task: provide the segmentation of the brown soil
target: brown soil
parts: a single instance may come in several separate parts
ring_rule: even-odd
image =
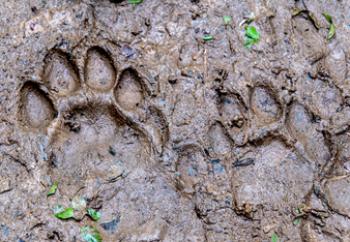
[[[30,242],[53,241],[83,241],[80,230],[85,225],[95,226],[105,241],[160,241],[237,242],[270,241],[274,233],[280,241],[311,242],[350,241],[350,85],[348,71],[350,43],[350,1],[274,0],[245,1],[221,0],[146,0],[135,6],[126,1],[88,0],[22,1],[8,0],[0,2],[0,103],[0,241]],[[86,207],[98,210],[102,215],[98,222],[85,215],[85,209],[75,208],[75,219],[61,220],[54,217],[53,208],[57,205],[68,207],[80,200],[86,201]],[[262,39],[250,49],[244,47],[245,32],[243,20],[253,13],[255,17],[252,23],[260,33]],[[336,30],[335,36],[327,41],[329,25],[322,12],[332,15]],[[59,183],[57,193],[48,197],[47,192],[55,180]],[[231,22],[225,24],[222,16],[232,16]],[[202,37],[209,34],[215,39],[205,42]],[[304,11],[295,15],[296,8]]]

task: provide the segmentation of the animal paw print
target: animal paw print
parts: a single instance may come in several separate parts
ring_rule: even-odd
[[[288,146],[294,145],[302,155],[320,165],[325,164],[330,157],[329,150],[326,145],[323,134],[318,131],[312,120],[312,116],[309,110],[298,102],[294,102],[289,105],[282,105],[282,102],[278,99],[275,91],[270,87],[262,85],[258,85],[250,89],[248,104],[247,105],[237,93],[225,93],[219,95],[217,104],[219,117],[218,116],[219,126],[217,121],[209,130],[209,136],[211,136],[211,147],[218,146],[224,149],[225,145],[219,145],[219,140],[225,140],[217,137],[224,137],[227,133],[229,138],[232,140],[235,146],[243,146],[249,142],[254,143],[258,143],[267,137],[271,136],[281,138]],[[230,152],[230,148],[226,148],[226,153]],[[330,105],[336,105],[334,100]],[[219,128],[216,127],[223,126]]]
[[[218,94],[217,103],[218,114],[219,114],[218,120],[226,131],[236,146],[244,146],[248,141],[257,139],[279,128],[279,124],[282,118],[282,111],[280,103],[275,97],[275,93],[270,87],[259,85],[250,90],[248,105],[244,102],[242,97],[237,93],[227,92]]]
[[[208,127],[206,145],[208,152],[208,174],[212,173],[215,177],[215,182],[210,182],[212,188],[214,183],[223,191],[227,186],[227,192],[232,185],[236,208],[241,211],[248,204],[255,206],[262,204],[271,204],[278,206],[286,194],[291,197],[304,192],[297,199],[301,201],[312,185],[313,174],[316,168],[315,164],[328,159],[328,151],[322,136],[316,129],[307,110],[301,105],[294,103],[284,106],[272,87],[262,85],[258,85],[250,89],[248,98],[242,99],[238,93],[226,92],[218,94],[217,107],[218,111],[216,120]],[[202,179],[203,167],[200,172],[191,173],[192,170],[199,171],[198,166],[185,152],[178,162],[178,167],[184,186],[184,191],[196,186],[198,179]],[[284,185],[271,192],[266,189],[273,187],[276,182]],[[285,174],[289,171],[298,170],[298,172],[288,177],[279,174]],[[224,183],[230,179],[225,177],[232,177],[232,184]],[[307,157],[312,163],[307,162],[303,157]],[[297,149],[291,148],[293,144],[293,140]],[[303,174],[297,168],[303,167]],[[298,181],[302,181],[299,185]]]
[[[50,139],[49,146],[51,170],[53,178],[61,180],[65,178],[75,188],[67,190],[76,190],[92,181],[107,182],[117,178],[126,172],[149,164],[148,159],[152,151],[159,154],[167,140],[168,132],[166,122],[160,110],[150,104],[151,100],[150,92],[144,78],[136,69],[129,67],[118,73],[112,58],[105,50],[99,47],[93,47],[87,50],[84,67],[78,68],[71,60],[68,55],[58,50],[52,50],[44,60],[44,69],[41,83],[29,81],[24,84],[20,91],[19,110],[19,119],[23,127],[30,131],[46,133]]]

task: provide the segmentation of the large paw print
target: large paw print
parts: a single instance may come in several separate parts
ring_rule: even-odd
[[[160,110],[149,104],[151,98],[147,84],[144,79],[135,69],[130,67],[118,72],[112,59],[106,51],[99,47],[92,47],[87,52],[84,66],[79,69],[70,59],[68,55],[58,50],[51,51],[44,60],[45,64],[41,83],[29,81],[24,84],[20,91],[19,110],[19,118],[23,127],[30,132],[39,132],[46,133],[49,137],[49,144],[51,171],[54,179],[64,179],[75,188],[66,190],[75,191],[90,182],[96,183],[107,182],[117,178],[124,172],[140,168],[149,164],[149,157],[151,153],[160,154],[167,139],[168,132],[165,120]]]

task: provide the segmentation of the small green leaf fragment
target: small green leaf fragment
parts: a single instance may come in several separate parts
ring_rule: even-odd
[[[225,25],[229,25],[231,23],[232,19],[232,17],[230,16],[223,16],[223,20]]]
[[[323,15],[326,19],[329,24],[332,24],[333,22],[331,15],[327,14],[329,13],[324,12]]]
[[[329,31],[327,37],[328,40],[332,39],[334,37],[336,30],[336,28],[334,24],[332,23],[330,26]]]
[[[215,38],[211,35],[207,34],[203,36],[203,40],[207,42],[207,41],[211,41]]]
[[[260,41],[260,34],[254,26],[246,26],[245,29],[245,41],[244,46],[247,48],[251,48],[252,46]]]
[[[295,220],[294,218],[293,224],[295,225],[299,225],[301,222],[301,218],[296,218]]]
[[[87,209],[87,213],[94,221],[98,221],[101,217],[101,213],[95,210],[96,209],[89,208]]]
[[[329,27],[329,31],[327,37],[328,40],[332,39],[334,37],[336,30],[336,28],[333,22],[332,16],[325,12],[324,11],[323,15],[327,21],[330,25]]]
[[[81,228],[81,236],[84,241],[89,242],[102,242],[102,237],[97,229],[93,227],[89,226],[85,226]]]
[[[64,211],[59,211],[54,214],[56,218],[58,218],[64,220],[69,219],[74,217],[74,209],[70,207],[63,210]]]
[[[260,38],[260,34],[256,29],[254,26],[248,26],[245,28],[246,32],[246,36],[250,38],[255,40],[259,40]]]
[[[248,38],[246,38],[245,41],[244,46],[249,49],[255,44],[255,40]]]
[[[47,196],[51,196],[55,194],[57,190],[58,186],[58,182],[56,181],[55,181],[50,188],[47,194]]]
[[[131,4],[139,4],[143,2],[143,0],[128,0],[128,3]]]
[[[279,238],[277,234],[275,233],[273,233],[271,237],[271,242],[278,242]]]
[[[278,242],[279,240],[279,238],[277,234],[275,233],[273,233],[271,237],[271,242]]]

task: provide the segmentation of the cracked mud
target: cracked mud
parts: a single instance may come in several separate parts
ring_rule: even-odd
[[[126,1],[89,0],[75,1],[10,1],[0,2],[0,49],[2,56],[0,63],[0,241],[30,242],[43,241],[84,241],[80,233],[81,226],[94,226],[101,234],[103,241],[192,241],[225,242],[270,241],[273,234],[283,241],[321,242],[350,241],[350,132],[350,89],[347,65],[350,47],[348,39],[350,32],[349,3],[345,1],[275,0],[270,1],[146,0],[134,6]],[[101,212],[101,220],[94,221],[79,210],[73,220],[59,220],[53,216],[53,209],[57,204],[66,207],[80,199],[86,200],[86,206]],[[250,49],[244,47],[245,32],[242,23],[252,12],[255,17],[253,23],[261,35],[261,40]],[[336,27],[335,37],[327,41],[329,25],[323,15],[324,11],[331,14]],[[48,189],[58,180],[58,189],[53,196],[47,196]],[[224,23],[222,16],[230,16],[230,23]],[[203,41],[205,35],[213,35],[213,40]],[[296,8],[304,11],[294,14]]]

